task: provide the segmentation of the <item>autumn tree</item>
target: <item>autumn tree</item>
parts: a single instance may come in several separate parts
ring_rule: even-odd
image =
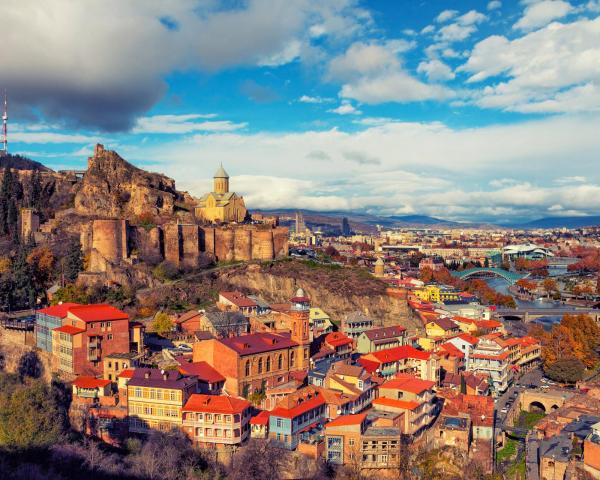
[[[425,283],[431,283],[433,279],[433,270],[429,267],[425,267],[421,269],[420,270],[419,275],[419,279]]]
[[[265,440],[251,439],[245,447],[239,450],[233,457],[230,465],[228,478],[231,480],[266,480],[264,479],[277,480],[283,478],[284,468],[289,459],[286,451],[275,447],[270,440]]]
[[[542,284],[543,289],[546,291],[548,296],[549,296],[553,293],[559,292],[558,291],[558,286],[556,280],[549,278],[545,278]]]
[[[547,367],[544,370],[545,375],[554,380],[564,383],[575,383],[580,380],[583,379],[585,371],[585,365],[578,358],[568,358],[566,359],[558,360]]]
[[[162,336],[172,331],[174,327],[174,323],[167,313],[163,312],[158,312],[155,316],[151,324],[151,330],[156,333]]]
[[[26,260],[30,267],[34,282],[38,291],[42,291],[54,273],[54,256],[51,250],[48,247],[42,246],[33,249],[27,256]]]

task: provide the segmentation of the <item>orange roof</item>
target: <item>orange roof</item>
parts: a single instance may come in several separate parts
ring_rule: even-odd
[[[184,411],[233,414],[237,413],[241,413],[252,405],[247,400],[221,395],[192,394],[182,409]]]
[[[410,375],[398,375],[398,377],[387,381],[379,387],[382,389],[387,389],[385,388],[400,390],[418,394],[430,389],[435,385],[435,382],[420,379]]]
[[[252,425],[268,425],[270,416],[270,412],[265,410],[266,411],[262,411],[257,415],[251,418],[250,423]]]
[[[218,294],[223,297],[232,303],[241,308],[248,307],[250,308],[258,306],[257,303],[240,292],[236,291],[223,291]]]
[[[472,353],[471,358],[479,359],[496,360],[505,360],[510,354],[510,352],[503,352],[502,354],[496,355],[477,354],[473,354]]]
[[[74,380],[73,385],[79,388],[89,389],[96,388],[102,388],[110,384],[110,380],[98,379],[94,377],[88,376],[81,376]]]
[[[51,306],[38,310],[37,313],[41,313],[50,316],[61,318],[65,318],[70,307],[78,306],[81,304],[67,302],[57,305]]]
[[[454,344],[450,343],[447,343],[440,345],[440,349],[447,354],[458,358],[464,358],[464,353],[457,348]]]
[[[135,370],[133,369],[124,369],[118,376],[118,377],[127,378],[132,378]]]
[[[349,344],[352,344],[352,339],[340,332],[334,332],[327,334],[324,341],[329,345],[334,347],[341,346]]]
[[[203,361],[197,362],[192,362],[188,363],[181,359],[176,359],[179,363],[179,371],[186,375],[197,376],[199,380],[209,383],[214,383],[223,382],[227,379],[222,375],[208,363]]]
[[[498,321],[492,320],[479,320],[475,322],[478,328],[490,329],[497,328],[502,326],[502,323]]]
[[[368,415],[364,413],[360,413],[362,414],[345,415],[338,417],[325,425],[327,427],[347,426],[352,425],[359,425],[363,423],[367,416]]]
[[[387,363],[397,361],[402,359],[411,358],[423,360],[428,360],[432,353],[418,350],[412,346],[404,345],[404,346],[381,350],[368,354],[369,360],[373,357],[381,363]]]
[[[110,305],[104,304],[92,304],[90,305],[82,305],[69,308],[69,312],[85,322],[104,321],[127,319],[129,318],[128,314]]]
[[[326,402],[323,395],[316,391],[310,399],[305,400],[291,408],[287,408],[283,406],[277,407],[271,411],[271,416],[275,416],[279,417],[292,419],[318,407],[325,404]]]
[[[85,332],[85,330],[71,326],[72,325],[63,325],[65,326],[58,327],[52,330],[72,335],[78,334],[84,332]]]
[[[380,397],[373,400],[372,403],[373,406],[378,406],[376,405],[391,407],[406,410],[413,410],[417,408],[420,404],[414,401],[407,401],[391,399],[384,397]]]
[[[467,333],[463,333],[456,336],[461,339],[464,340],[472,345],[476,345],[479,341],[479,339],[478,338]]]

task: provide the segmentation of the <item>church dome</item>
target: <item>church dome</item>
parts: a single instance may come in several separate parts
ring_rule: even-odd
[[[227,172],[226,172],[221,164],[219,168],[215,173],[213,177],[214,178],[229,178],[229,176]]]
[[[302,288],[298,288],[295,295],[296,298],[301,298],[305,297],[305,293],[303,289]]]

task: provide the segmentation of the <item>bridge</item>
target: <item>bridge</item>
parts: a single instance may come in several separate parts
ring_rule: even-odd
[[[579,315],[584,314],[592,316],[598,323],[600,320],[600,310],[587,308],[579,308],[575,307],[569,308],[531,308],[519,307],[515,309],[509,308],[498,308],[496,311],[497,315],[505,319],[520,319],[525,323],[541,317],[558,316],[562,316],[566,314],[573,315]]]
[[[557,389],[555,389],[546,391],[529,389],[522,392],[519,396],[518,401],[521,410],[532,412],[538,412],[549,413],[563,406],[566,400],[572,397],[575,393]]]
[[[495,277],[502,278],[512,284],[521,279],[528,277],[530,273],[524,274],[520,274],[515,272],[511,272],[501,268],[485,267],[480,267],[463,270],[464,271],[454,271],[450,273],[459,279],[466,280],[470,278],[484,278]]]

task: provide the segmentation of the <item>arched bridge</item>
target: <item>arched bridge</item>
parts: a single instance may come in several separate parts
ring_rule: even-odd
[[[549,413],[563,406],[566,400],[574,394],[563,390],[550,390],[545,392],[538,390],[526,390],[521,393],[518,400],[521,410],[532,412],[538,412]]]
[[[508,308],[499,308],[495,311],[498,316],[507,320],[516,319],[520,319],[524,322],[527,323],[541,317],[561,317],[566,314],[573,315],[577,315],[584,314],[592,317],[596,322],[600,322],[600,310],[594,309],[563,306],[564,307],[550,308],[523,307],[514,309]]]
[[[521,279],[526,278],[530,274],[522,274],[511,272],[501,268],[483,267],[478,267],[464,270],[451,272],[453,276],[465,280],[471,278],[477,278],[498,277],[503,279],[512,284]]]

